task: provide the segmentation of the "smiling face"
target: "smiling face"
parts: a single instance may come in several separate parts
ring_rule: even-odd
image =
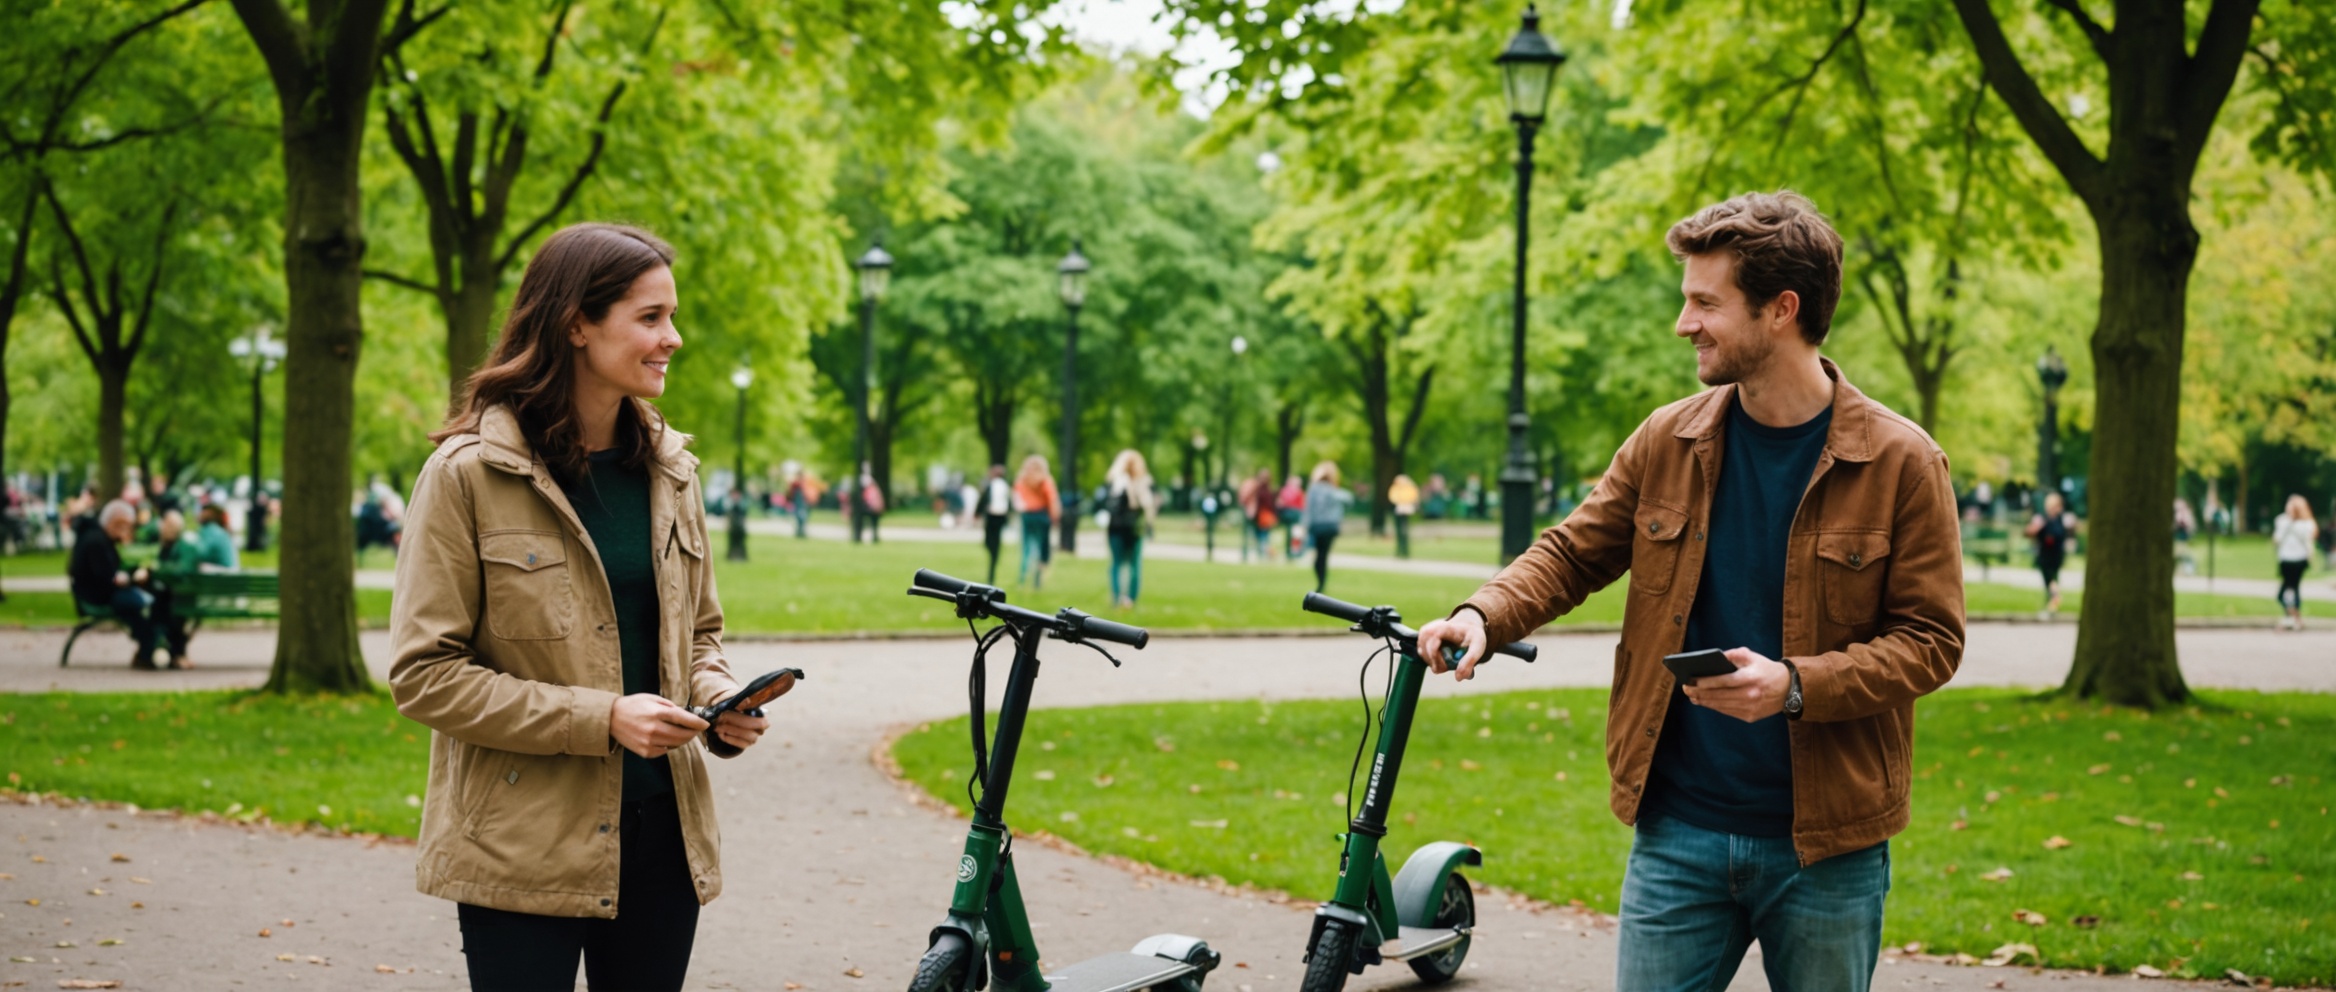
[[[1732,254],[1714,252],[1687,256],[1682,285],[1684,306],[1674,329],[1678,336],[1689,339],[1696,349],[1698,380],[1712,386],[1741,382],[1767,366],[1776,351],[1778,332],[1798,334],[1793,316],[1798,298],[1789,290],[1755,313],[1734,277],[1735,259]]]
[[[674,323],[678,295],[670,267],[658,265],[636,277],[623,298],[611,305],[601,321],[580,320],[568,336],[575,349],[575,386],[579,402],[594,396],[621,396],[652,400],[664,394],[670,356],[684,344]]]

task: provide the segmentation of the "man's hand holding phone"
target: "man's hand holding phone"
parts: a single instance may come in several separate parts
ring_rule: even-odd
[[[1791,680],[1791,670],[1785,665],[1746,648],[1739,647],[1718,653],[1734,669],[1723,674],[1701,674],[1714,669],[1692,667],[1706,652],[1666,656],[1665,662],[1679,679],[1684,692],[1692,703],[1751,723],[1783,711]]]

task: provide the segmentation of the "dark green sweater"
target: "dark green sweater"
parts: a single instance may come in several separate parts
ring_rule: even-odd
[[[647,468],[623,466],[620,451],[613,449],[589,455],[590,473],[576,480],[563,480],[562,488],[596,547],[612,596],[618,628],[625,695],[659,692],[658,653],[660,607],[651,536],[650,479]],[[666,758],[646,759],[627,751],[624,756],[624,801],[631,802],[673,791],[672,773]]]

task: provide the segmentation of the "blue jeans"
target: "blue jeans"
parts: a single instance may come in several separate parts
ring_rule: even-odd
[[[132,586],[116,587],[110,600],[97,605],[109,608],[128,631],[136,644],[137,653],[133,663],[143,668],[152,664],[152,656],[158,641],[158,626],[153,615],[154,597],[145,590]],[[184,652],[183,641],[173,636],[172,645],[174,655]]]
[[[1043,568],[1051,559],[1050,526],[1050,515],[1044,511],[1023,511],[1021,515],[1022,554],[1019,581],[1025,583],[1031,582],[1034,575],[1043,578]]]
[[[1110,530],[1107,534],[1110,557],[1109,577],[1112,596],[1115,603],[1120,600],[1122,593],[1121,573],[1124,566],[1128,574],[1125,587],[1125,599],[1131,603],[1140,596],[1142,537],[1139,533]]]
[[[1884,901],[1891,881],[1887,842],[1800,867],[1790,838],[1749,837],[1711,831],[1650,811],[1638,825],[1622,891],[1617,989],[1623,992],[1708,992],[1728,987],[1752,941],[1760,941],[1768,984],[1776,992],[1865,992],[1879,956]]]

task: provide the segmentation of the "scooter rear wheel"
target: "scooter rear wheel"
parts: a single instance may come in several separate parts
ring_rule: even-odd
[[[935,941],[919,964],[918,969],[908,988],[908,992],[956,992],[970,986],[964,979],[967,970],[971,965],[971,945],[961,934],[950,932],[942,935]]]
[[[1461,874],[1454,872],[1448,875],[1432,925],[1435,929],[1472,929],[1475,921],[1472,888]],[[1464,937],[1452,947],[1432,955],[1412,959],[1407,962],[1423,983],[1433,985],[1450,981],[1459,973],[1469,950],[1473,935]]]
[[[1315,944],[1310,950],[1307,969],[1301,985],[1301,992],[1341,992],[1351,971],[1359,932],[1341,921],[1331,920],[1323,928]]]

